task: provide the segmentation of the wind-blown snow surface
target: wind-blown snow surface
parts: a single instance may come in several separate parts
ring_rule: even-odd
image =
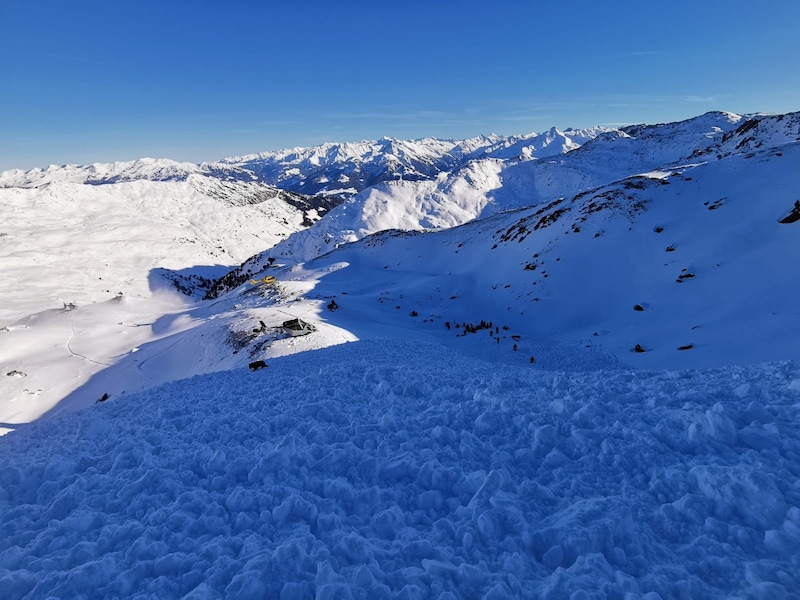
[[[4,597],[303,598],[791,598],[800,594],[800,372],[792,363],[702,371],[637,372],[622,370],[599,372],[545,371],[468,359],[438,346],[397,340],[355,343],[272,361],[265,371],[240,370],[204,376],[31,425],[0,440],[0,586]]]

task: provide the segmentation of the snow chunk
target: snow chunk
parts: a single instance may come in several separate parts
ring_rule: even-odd
[[[714,512],[720,519],[738,519],[747,525],[761,529],[773,527],[781,522],[788,507],[783,495],[771,477],[743,466],[731,467],[697,465],[690,470],[693,484],[700,493],[714,502]]]

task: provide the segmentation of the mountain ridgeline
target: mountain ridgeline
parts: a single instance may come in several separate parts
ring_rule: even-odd
[[[278,151],[225,159],[223,163],[253,172],[260,179],[273,185],[300,193],[350,196],[372,186],[391,181],[417,181],[435,178],[439,173],[457,170],[473,160],[484,158],[508,159],[542,157],[560,154],[577,147],[607,129],[599,127],[581,130],[569,129],[563,133],[554,127],[545,133],[505,137],[496,135],[475,137],[464,140],[443,140],[432,138],[408,141],[385,138],[372,142],[346,143],[327,143],[319,146]]]
[[[0,242],[18,250],[27,229],[59,215],[80,232],[81,254],[92,268],[76,270],[68,256],[54,255],[46,265],[17,251],[24,269],[36,269],[43,283],[66,270],[75,270],[56,300],[81,303],[157,290],[159,281],[199,300],[246,293],[254,281],[269,277],[304,279],[305,265],[362,264],[380,296],[398,285],[395,270],[418,274],[415,291],[437,299],[449,287],[453,298],[464,297],[461,278],[468,277],[475,303],[487,302],[487,312],[516,315],[518,329],[530,328],[529,315],[536,314],[535,330],[560,342],[620,354],[637,347],[641,365],[657,358],[654,347],[711,348],[711,340],[725,339],[730,360],[779,358],[800,330],[789,304],[800,292],[784,271],[800,263],[797,244],[800,191],[800,113],[772,115],[711,112],[679,123],[559,131],[507,137],[485,136],[458,141],[431,138],[320,145],[196,164],[153,159],[0,173],[0,195],[41,216],[25,220],[9,220]],[[26,300],[6,302],[7,318],[18,318],[55,301],[35,284]],[[109,257],[127,276],[111,288],[102,265]],[[736,319],[748,322],[759,335],[728,340]],[[426,289],[425,279],[434,275],[448,280]],[[431,303],[444,313],[455,305]],[[428,308],[423,302],[414,311],[421,315]],[[128,251],[145,238],[141,251]],[[705,362],[718,365],[709,353]]]
[[[372,144],[329,145],[227,160],[233,165],[268,173],[280,180],[308,189],[310,177],[320,186],[323,179],[331,181],[348,169],[383,173],[383,180],[362,190],[352,189],[344,201],[315,225],[288,238],[245,262],[227,281],[239,281],[265,268],[269,259],[298,264],[384,229],[431,230],[453,227],[500,212],[534,206],[546,206],[559,199],[566,211],[589,191],[647,173],[669,173],[737,155],[763,154],[787,144],[796,143],[800,137],[800,114],[743,116],[721,112],[711,112],[686,121],[659,125],[635,125],[616,130],[552,130],[542,135],[513,138],[477,138],[456,143],[427,140],[401,143],[391,139]],[[402,178],[398,175],[424,163],[428,170],[414,169],[414,178]],[[209,293],[211,298],[227,288],[221,280]],[[630,181],[624,184],[635,195],[642,195]],[[442,162],[455,166],[446,171],[436,169]],[[390,163],[398,167],[390,173],[384,168]],[[733,173],[731,177],[745,177],[746,173]],[[381,150],[391,150],[395,153],[381,154]],[[318,194],[332,191],[315,189]]]
[[[0,447],[0,585],[5,597],[466,598],[796,598],[800,589],[800,310],[800,113],[771,116],[712,113],[678,123],[454,141],[428,140],[333,144],[196,165],[153,160],[0,173]]]

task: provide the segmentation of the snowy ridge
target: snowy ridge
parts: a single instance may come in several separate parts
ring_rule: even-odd
[[[600,135],[559,160],[553,160],[539,170],[556,179],[563,171],[568,174],[576,172],[581,176],[583,188],[572,193],[600,186],[625,177],[691,162],[691,156],[706,152],[722,142],[725,134],[734,130],[745,117],[723,112],[710,112],[695,118],[680,122],[654,125],[634,125]]]
[[[503,143],[484,149],[480,152],[472,152],[470,156],[474,158],[490,158],[528,160],[536,158],[546,158],[565,153],[578,148],[583,144],[608,131],[607,128],[597,127],[586,129],[568,129],[563,132],[555,127],[541,134],[534,134],[516,139],[511,137]]]
[[[133,161],[80,165],[50,166],[44,169],[32,169],[28,171],[13,170],[0,173],[0,188],[10,188],[33,189],[55,184],[107,185],[139,181],[162,182],[181,182],[189,180],[216,181],[232,184],[239,183],[259,184],[264,189],[271,189],[278,193],[277,189],[259,182],[253,173],[225,163],[181,163],[166,159],[143,158]]]
[[[97,163],[90,165],[66,165],[61,167],[52,165],[44,169],[32,169],[28,171],[14,170],[0,173],[0,188],[35,188],[54,183],[99,184],[141,180],[156,181],[185,181],[189,175],[201,171],[197,165],[190,163],[181,163],[166,159],[143,158],[139,160],[110,163]]]
[[[576,142],[552,143],[563,138],[563,134],[555,129],[536,137],[519,140],[484,153],[495,159],[473,159],[461,167],[428,180],[388,182],[368,188],[332,211],[327,219],[249,260],[242,268],[256,271],[264,266],[268,257],[294,262],[308,260],[343,244],[385,229],[423,230],[450,227],[506,210],[552,202],[632,176],[660,169],[666,170],[697,161],[700,156],[713,159],[732,143],[735,132],[744,118],[730,113],[712,112],[684,122],[647,126],[631,126],[618,131],[572,131],[573,138],[584,143],[579,148]],[[800,126],[797,119],[788,114],[784,123],[776,117],[768,117],[766,123],[779,122],[782,133],[757,136],[759,147],[769,148],[800,135]],[[748,122],[757,122],[765,117],[752,116]]]
[[[339,194],[350,195],[384,182],[400,179],[414,181],[434,178],[441,172],[456,169],[477,158],[532,158],[550,156],[571,150],[602,132],[604,128],[597,127],[583,130],[568,129],[564,132],[552,129],[546,133],[507,137],[497,136],[481,136],[460,141],[429,138],[407,141],[386,138],[373,142],[334,144],[330,143],[308,148],[300,148],[225,159],[226,163],[255,172],[263,181],[282,188],[308,194]]]
[[[375,142],[345,143],[329,143],[309,148],[300,148],[225,159],[227,163],[251,170],[264,180],[282,188],[305,193],[312,189],[316,193],[351,195],[367,187],[392,179],[419,179],[431,177],[440,171],[454,167],[458,161],[450,153],[457,143],[430,138],[413,142],[384,138]]]
[[[346,243],[355,241],[375,232],[389,229],[412,230],[450,228],[473,220],[483,214],[491,201],[489,194],[503,185],[499,177],[503,165],[500,160],[474,160],[454,174],[443,173],[433,180],[414,182],[407,181],[384,183],[369,188],[333,209],[324,220],[304,234],[295,235],[245,262],[240,269],[258,272],[269,258],[279,258],[284,262],[300,262],[314,258]]]
[[[745,121],[735,130],[725,135],[719,149],[721,155],[726,156],[735,153],[754,152],[761,149],[770,148],[775,148],[787,143],[800,141],[800,111],[783,115],[777,115],[755,116]]]

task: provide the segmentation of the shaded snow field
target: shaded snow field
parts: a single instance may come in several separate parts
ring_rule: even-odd
[[[800,588],[800,370],[794,362],[701,371],[640,371],[564,372],[489,363],[420,342],[380,340],[352,343],[270,361],[270,368],[252,372],[242,369],[205,375],[25,426],[0,439],[0,585],[3,598],[90,597],[195,598],[644,598],[797,598]]]

